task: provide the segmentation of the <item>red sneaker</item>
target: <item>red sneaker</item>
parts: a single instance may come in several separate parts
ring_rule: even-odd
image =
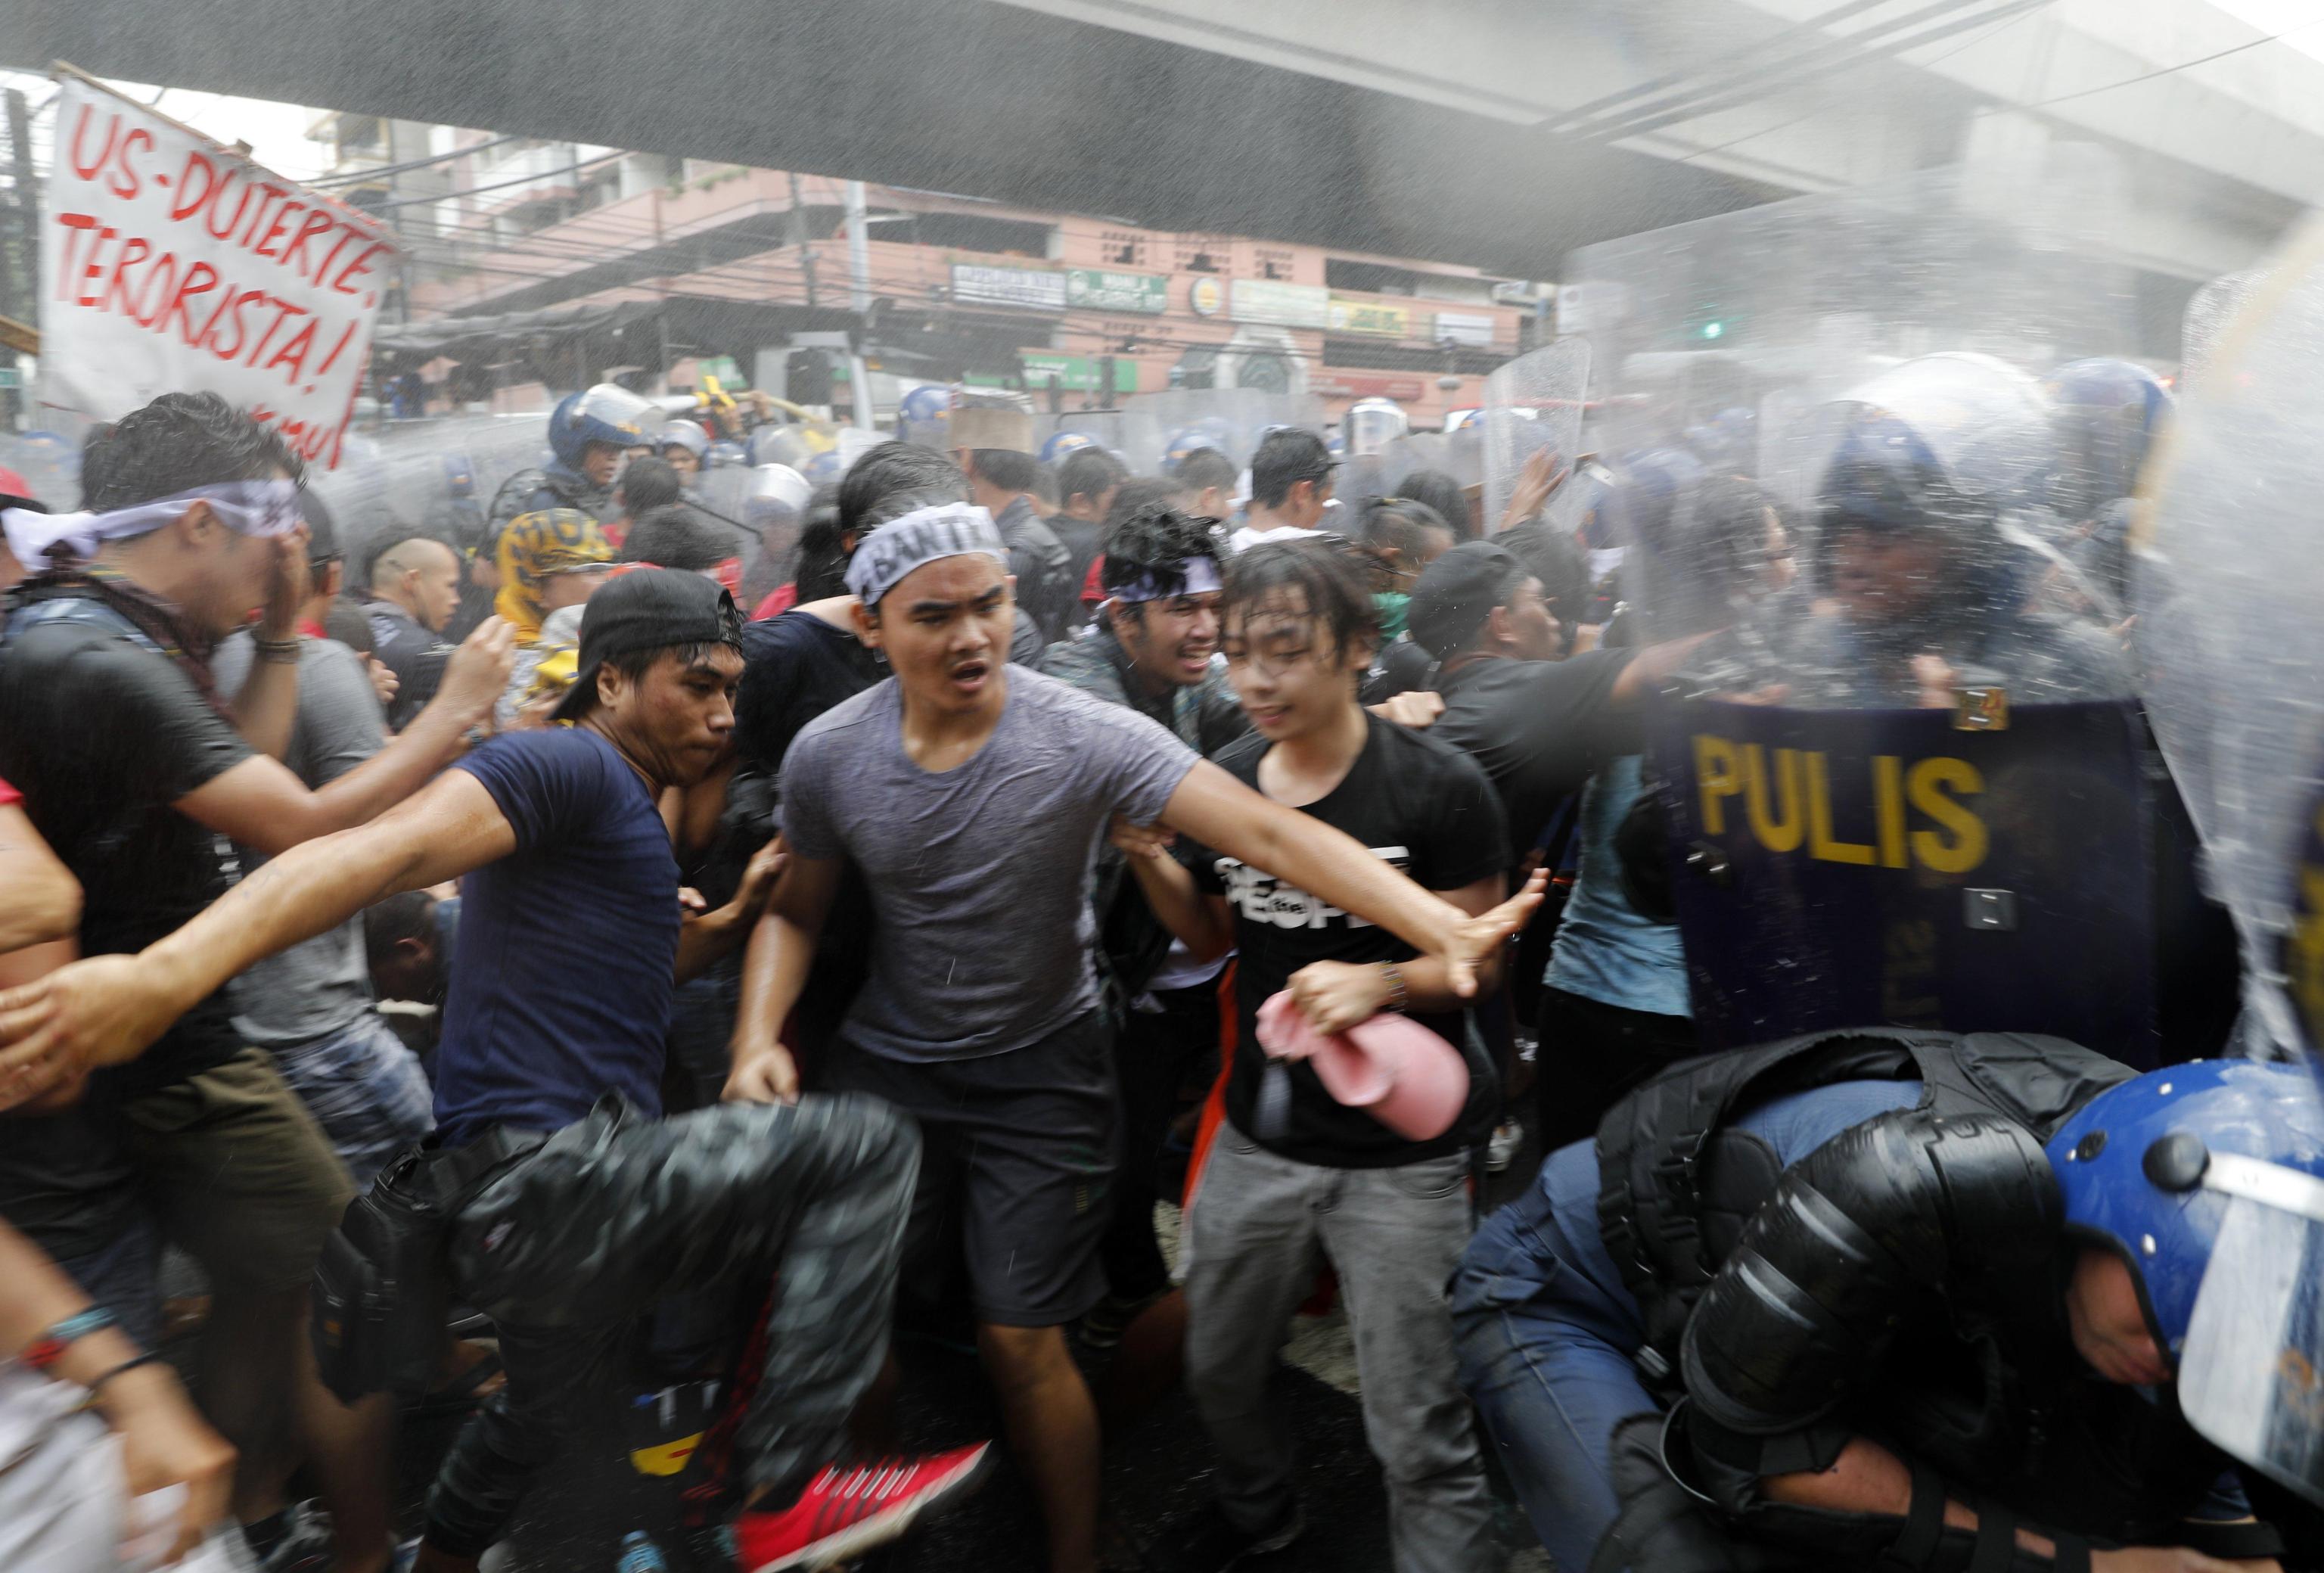
[[[827,1568],[903,1535],[927,1509],[964,1493],[977,1479],[991,1446],[986,1443],[925,1457],[882,1459],[844,1471],[828,1467],[809,1483],[793,1506],[778,1513],[745,1513],[733,1524],[741,1573],[779,1573]]]

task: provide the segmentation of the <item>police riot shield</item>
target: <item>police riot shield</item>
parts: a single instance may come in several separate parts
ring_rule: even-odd
[[[2124,351],[2132,331],[2128,277],[2101,252],[2110,180],[2073,153],[2051,164],[1925,175],[1896,189],[1806,198],[1589,248],[1570,271],[1609,305],[1591,330],[1596,424],[1639,643],[1708,634],[1649,712],[1646,735],[1666,819],[1673,893],[1702,1043],[1720,1048],[1829,1027],[1880,1024],[2058,1032],[2135,1064],[2156,1063],[2147,788],[2123,640],[2085,601],[2056,593],[2071,567],[2048,543],[2043,503],[2073,456],[2056,441],[2040,377],[2062,361]]]
[[[1486,380],[1480,467],[1487,531],[1498,528],[1526,460],[1545,449],[1570,466],[1579,455],[1582,426],[1593,348],[1589,340],[1575,336],[1517,356],[1494,371]]]
[[[1244,388],[1176,390],[1137,396],[1132,404],[1143,414],[1150,414],[1164,433],[1164,462],[1169,463],[1194,447],[1216,448],[1240,467],[1247,467],[1265,433],[1277,427],[1299,427],[1322,434],[1325,425],[1322,400],[1313,395]]]
[[[346,444],[337,469],[309,473],[306,485],[329,506],[350,564],[351,582],[358,578],[371,549],[411,533],[433,533],[465,550],[481,544],[490,504],[503,481],[546,463],[546,412],[523,415],[463,415],[386,423]]]
[[[2324,663],[2324,524],[2312,504],[2324,475],[2314,435],[2324,416],[2324,221],[2311,220],[2269,265],[2200,291],[2188,310],[2185,393],[2144,471],[2132,532],[2136,671],[2153,726],[2203,843],[2206,880],[2233,917],[2242,951],[2243,1050],[2302,1059],[2315,1074],[2324,1045],[2324,714],[2316,675]],[[2270,1164],[2212,1154],[2193,1207],[2225,1208],[2180,1351],[2179,1400],[2190,1425],[2232,1455],[2315,1502],[2324,1502],[2324,1152],[2271,1142],[2282,1157]]]
[[[1138,476],[1156,476],[1166,469],[1166,443],[1171,433],[1164,429],[1161,415],[1137,399],[1127,406],[1111,410],[1071,411],[1056,414],[1038,414],[1035,419],[1037,451],[1050,456],[1047,462],[1056,463],[1076,445],[1074,441],[1059,442],[1058,438],[1086,438],[1111,453]]]

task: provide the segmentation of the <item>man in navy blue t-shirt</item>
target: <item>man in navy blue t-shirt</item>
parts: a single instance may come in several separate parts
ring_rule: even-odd
[[[181,1013],[252,962],[336,925],[385,894],[463,877],[465,900],[437,1064],[440,1158],[474,1184],[447,1231],[456,1288],[497,1322],[508,1386],[465,1430],[429,1496],[422,1573],[467,1568],[504,1530],[531,1477],[572,1429],[565,1408],[599,1379],[619,1333],[666,1294],[772,1277],[766,1365],[735,1438],[754,1506],[735,1525],[743,1569],[822,1564],[890,1537],[973,1476],[983,1448],[836,1472],[845,1420],[881,1362],[920,1142],[911,1125],[868,1097],[822,1097],[794,1105],[725,1104],[664,1121],[658,1092],[675,981],[704,967],[748,932],[780,866],[771,847],[755,858],[733,903],[682,921],[677,864],[657,803],[662,790],[697,782],[730,747],[742,622],[724,589],[698,575],[646,569],[610,583],[593,598],[560,726],[494,739],[373,826],[309,843],[272,861],[198,917],[139,955],[92,958],[7,996],[0,1062],[110,1064],[133,1056]]]

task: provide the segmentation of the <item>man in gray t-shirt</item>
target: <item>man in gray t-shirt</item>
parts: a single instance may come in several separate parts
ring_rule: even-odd
[[[1475,964],[1526,921],[1540,884],[1478,919],[1412,884],[1354,840],[1241,784],[1147,718],[1007,663],[1014,616],[1007,551],[984,509],[949,503],[908,514],[866,536],[848,568],[858,638],[884,655],[895,675],[802,730],[783,763],[788,867],[750,945],[726,1097],[765,1102],[798,1096],[798,1072],[777,1036],[800,995],[844,862],[861,869],[876,914],[872,976],[853,1006],[823,1085],[885,1096],[920,1124],[924,1153],[907,1247],[908,1278],[960,1242],[979,1324],[979,1350],[995,1375],[1010,1436],[1043,1503],[1055,1573],[1084,1573],[1095,1565],[1099,1439],[1094,1409],[1062,1332],[1103,1292],[1096,1250],[1107,1223],[1118,1134],[1112,1069],[1095,993],[1087,877],[1108,825],[1159,825],[1288,881],[1452,962],[1457,992],[1473,990]]]
[[[268,1050],[281,1073],[325,1132],[358,1187],[365,1186],[396,1152],[424,1137],[433,1126],[430,1091],[420,1061],[378,1015],[364,949],[363,919],[359,917],[255,964],[230,984],[235,1028],[244,1042]],[[385,712],[363,657],[337,640],[303,636],[300,639],[296,709],[282,763],[311,791],[319,791],[386,747]],[[318,626],[338,591],[343,569],[331,532],[311,525],[313,593],[300,617],[303,625]],[[240,634],[220,644],[211,664],[224,692],[237,691],[256,654],[253,638]],[[262,853],[236,847],[245,876],[263,863]]]
[[[912,762],[900,738],[904,699],[892,679],[840,705],[802,730],[785,758],[782,828],[795,857],[853,858],[878,911],[868,984],[856,996],[844,1030],[850,1043],[882,1058],[918,1062],[960,1060],[1007,1052],[1040,1041],[1098,1006],[1092,957],[1095,926],[1084,894],[1097,849],[1114,814],[1141,825],[1156,821],[1199,756],[1158,723],[1040,674],[1010,671],[999,722],[986,744],[957,769],[936,775]]]

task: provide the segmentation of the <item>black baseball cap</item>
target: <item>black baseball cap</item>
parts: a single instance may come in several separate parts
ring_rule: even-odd
[[[607,660],[639,652],[699,644],[725,643],[740,649],[743,620],[729,592],[715,580],[696,573],[641,567],[621,574],[598,588],[588,599],[583,621],[575,680],[550,716],[556,721],[578,720],[596,703],[598,671]]]
[[[1455,546],[1425,568],[1412,589],[1406,609],[1406,626],[1413,641],[1439,661],[1468,647],[1496,606],[1502,604],[1512,575],[1525,571],[1518,559],[1503,547],[1488,541],[1472,541]]]

